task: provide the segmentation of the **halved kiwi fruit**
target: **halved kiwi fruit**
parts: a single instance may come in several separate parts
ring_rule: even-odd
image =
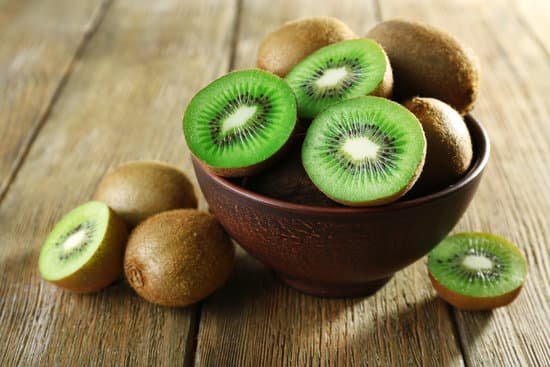
[[[104,203],[92,201],[75,208],[63,217],[55,226],[47,238],[41,250],[39,261],[39,272],[44,279],[61,287],[78,292],[92,292],[102,289],[117,279],[122,271],[123,256],[127,238],[127,230],[122,220]]]
[[[384,51],[380,45],[371,39],[355,39],[341,42],[324,47],[309,55],[294,67],[285,78],[295,94],[298,102],[298,115],[303,118],[313,118],[324,109],[336,103],[352,98],[371,94],[379,96],[390,97],[393,83],[391,67]]]
[[[340,20],[332,17],[322,16],[316,16],[298,19],[288,22],[266,36],[261,43],[257,57],[257,67],[271,72],[279,76],[283,77],[299,62],[304,58],[316,50],[327,45],[346,40],[358,38],[358,36],[344,23]]]
[[[356,206],[380,205],[396,200],[407,192],[415,182],[422,170],[426,151],[426,140],[421,126],[417,118],[403,106],[383,98],[370,96],[348,100],[332,106],[320,113],[313,121],[307,132],[302,151],[302,159],[305,170],[315,185],[330,198],[345,205]]]
[[[192,184],[184,173],[176,167],[162,162],[154,161],[133,161],[122,164],[106,174],[99,184],[94,195],[94,199],[105,203],[124,219],[129,227],[133,227],[148,217],[164,211],[181,208],[197,208],[197,201]]]
[[[196,302],[209,295],[226,281],[233,267],[234,257],[234,247],[228,236],[215,218],[210,214],[191,209],[181,209],[161,213],[149,218],[136,227],[130,237],[124,259],[124,271],[129,283],[140,296],[153,303],[169,306],[183,306]]]
[[[485,233],[461,233],[446,238],[431,251],[428,258],[429,276],[436,290],[443,299],[457,308],[465,310],[488,310],[508,304],[518,296],[527,275],[527,263],[522,253],[514,244],[501,237]]]
[[[297,116],[296,101],[291,89],[282,79],[268,72],[257,70],[244,70],[230,73],[216,80],[199,92],[192,100],[186,110],[183,121],[184,134],[189,148],[195,156],[220,176],[238,177],[252,174],[259,171],[274,161],[284,150],[296,126]]]
[[[433,98],[416,97],[403,104],[420,120],[426,136],[427,144],[426,161],[421,175],[410,194],[428,194],[444,188],[454,183],[468,171],[473,155],[473,148],[470,133],[461,115],[448,104]]]
[[[453,36],[441,30],[426,24],[397,19],[380,23],[367,33],[367,36],[379,42],[387,53],[391,63],[395,79],[394,96],[399,100],[404,100],[414,96],[433,97],[448,103],[460,113],[464,114],[471,110],[478,95],[480,74],[479,62],[473,51],[465,46]]]

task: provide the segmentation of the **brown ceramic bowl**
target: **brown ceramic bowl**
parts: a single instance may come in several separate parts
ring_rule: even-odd
[[[229,180],[215,175],[195,159],[193,163],[199,184],[211,210],[231,236],[253,256],[274,270],[283,282],[303,292],[324,296],[352,296],[365,295],[377,290],[389,280],[393,274],[424,256],[450,232],[464,213],[475,193],[489,158],[489,139],[483,127],[472,116],[466,116],[466,121],[472,137],[474,149],[474,159],[468,173],[455,184],[441,191],[422,197],[400,201],[384,206],[364,208],[339,207],[331,208],[300,205],[269,198],[243,188]]]

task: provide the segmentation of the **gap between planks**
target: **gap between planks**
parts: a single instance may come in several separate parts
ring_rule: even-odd
[[[195,365],[199,333],[202,316],[203,305],[205,301],[203,300],[193,306],[193,311],[190,318],[189,330],[187,336],[187,343],[186,354],[184,358],[184,367],[191,367]],[[235,15],[231,32],[232,32],[230,40],[230,50],[228,64],[228,73],[234,69],[235,65],[240,27],[243,2],[242,0],[235,0]]]

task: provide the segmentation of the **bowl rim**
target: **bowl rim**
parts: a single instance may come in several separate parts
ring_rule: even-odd
[[[195,167],[199,167],[211,179],[215,181],[225,189],[259,204],[276,208],[287,211],[314,214],[357,214],[378,213],[420,206],[454,194],[469,184],[482,174],[488,162],[490,154],[490,141],[487,131],[479,121],[475,119],[472,115],[468,114],[464,118],[473,141],[474,149],[474,160],[466,175],[462,177],[455,183],[443,189],[430,194],[411,199],[378,206],[364,207],[325,207],[308,205],[293,203],[269,197],[252,191],[233,183],[226,178],[216,175],[196,158],[192,155],[193,163]]]

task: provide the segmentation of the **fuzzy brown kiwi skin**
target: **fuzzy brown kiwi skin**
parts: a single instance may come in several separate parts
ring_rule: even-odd
[[[377,96],[385,98],[391,98],[393,94],[393,83],[394,85],[393,72],[391,66],[390,61],[385,51],[382,48],[386,61],[386,70],[384,74],[384,77],[382,81],[379,85],[374,91],[370,93],[370,95]]]
[[[323,16],[303,18],[288,22],[265,37],[261,44],[258,52],[256,64],[258,68],[269,71],[281,77],[283,77],[299,62],[307,56],[318,49],[330,44],[346,40],[358,38],[358,36],[343,22],[335,18]]]
[[[439,100],[432,98],[416,97],[403,103],[418,119],[422,125],[427,141],[427,152],[426,161],[421,175],[411,193],[416,195],[432,193],[452,184],[465,174],[469,168],[473,157],[473,148],[471,138],[467,126],[459,113],[450,106]]]
[[[394,95],[397,99],[402,100],[415,96],[433,97],[442,100],[450,105],[463,115],[471,110],[478,95],[480,74],[479,62],[473,51],[463,45],[455,38],[449,34],[433,27],[420,23],[396,19],[380,23],[367,33],[367,37],[371,38],[380,43],[387,53],[392,66],[395,80]]]
[[[106,287],[118,279],[123,269],[123,261],[124,253],[128,237],[128,232],[124,222],[113,210],[109,208],[109,217],[105,235],[101,243],[89,261],[77,271],[69,276],[61,279],[50,282],[60,287],[79,293],[88,293],[98,291]]]
[[[459,294],[445,287],[435,279],[435,277],[429,272],[429,277],[433,285],[440,297],[450,304],[459,309],[469,311],[477,311],[488,310],[507,305],[516,299],[520,292],[523,285],[505,294],[495,297],[473,297]]]
[[[264,172],[258,175],[246,177],[242,184],[245,188],[266,196],[288,202],[305,205],[323,207],[338,207],[340,205],[330,199],[317,188],[310,179],[302,165],[301,158],[301,149],[302,139],[297,139],[288,153],[282,160]]]
[[[176,167],[159,161],[131,161],[123,164],[106,174],[99,184],[94,195],[94,199],[104,202],[119,214],[131,229],[144,219],[160,212],[180,208],[197,208],[197,201],[193,186],[185,174]]]
[[[233,268],[235,252],[234,247],[228,236],[213,215],[193,209],[181,209],[161,213],[149,218],[136,227],[131,234],[124,258],[124,272],[129,283],[140,296],[153,303],[166,306],[184,306],[197,302],[211,294],[227,280]]]

